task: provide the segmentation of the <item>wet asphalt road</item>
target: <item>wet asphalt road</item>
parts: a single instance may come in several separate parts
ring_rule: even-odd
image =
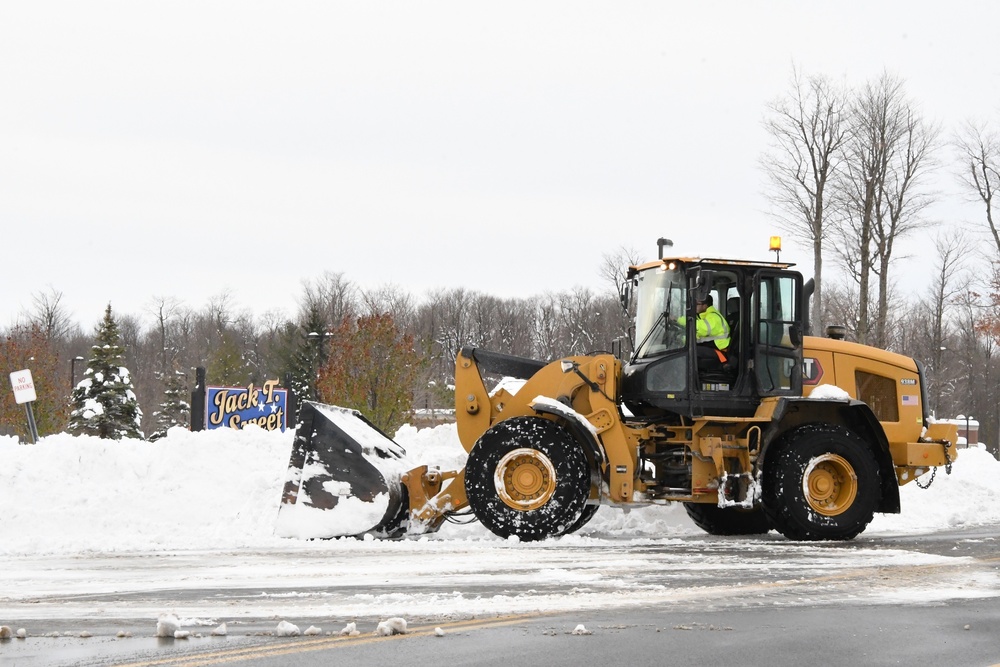
[[[390,637],[311,637],[283,638],[252,636],[171,640],[145,637],[119,640],[97,637],[89,639],[28,639],[13,651],[15,644],[0,647],[0,665],[131,665],[136,667],[232,664],[258,667],[352,665],[436,664],[505,666],[514,665],[575,666],[598,663],[629,665],[915,665],[990,665],[1000,663],[1000,607],[994,598],[931,606],[901,605],[865,607],[815,606],[694,612],[652,608],[576,612],[568,614],[411,624],[409,634]],[[588,634],[572,634],[582,624]],[[433,634],[440,627],[444,635]]]
[[[92,618],[48,613],[33,621],[24,607],[18,623],[34,629],[28,638],[0,641],[0,665],[258,665],[378,665],[447,663],[453,665],[575,665],[602,663],[638,665],[899,665],[988,665],[1000,663],[1000,526],[929,535],[861,538],[850,543],[813,544],[789,543],[773,536],[756,540],[701,537],[624,549],[647,564],[646,581],[622,579],[622,605],[551,613],[485,614],[408,616],[409,634],[379,638],[372,634],[377,618],[359,624],[359,637],[340,637],[336,633],[344,623],[326,616],[296,618],[302,630],[312,624],[325,629],[319,637],[273,637],[277,617],[246,618],[230,626],[227,637],[193,636],[187,639],[153,639],[148,615]],[[247,591],[192,590],[158,591],[162,602],[196,604]],[[495,590],[482,583],[480,595],[503,594],[509,585],[499,572]],[[628,589],[653,582],[654,595],[636,596],[629,606]],[[586,561],[558,549],[563,567]],[[608,559],[622,558],[612,543],[606,550]],[[581,624],[590,634],[571,634]]]

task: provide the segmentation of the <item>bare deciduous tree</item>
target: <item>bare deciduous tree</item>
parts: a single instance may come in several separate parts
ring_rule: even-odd
[[[343,273],[327,271],[318,280],[304,283],[304,292],[300,304],[299,319],[303,320],[307,318],[312,308],[316,308],[332,329],[338,326],[344,319],[353,318],[357,310],[357,287],[344,277]]]
[[[993,239],[998,255],[1000,255],[1000,231],[994,218],[992,208],[994,199],[1000,187],[1000,136],[986,125],[969,122],[958,133],[955,144],[959,153],[960,167],[959,175],[961,181],[974,196],[975,200],[983,205],[986,222]]]
[[[604,320],[610,323],[610,330],[605,333],[611,346],[620,343],[622,354],[631,354],[633,342],[630,333],[634,312],[630,312],[623,301],[626,279],[629,266],[638,265],[642,259],[640,253],[634,249],[621,247],[616,253],[603,256],[603,263],[600,273],[616,291],[617,299],[613,304],[606,306],[602,309],[602,316]]]
[[[401,328],[408,329],[415,314],[415,307],[412,295],[396,284],[387,284],[376,288],[361,291],[360,300],[367,314],[372,316],[384,314],[391,314],[396,325]]]
[[[47,291],[42,291],[32,294],[32,309],[24,314],[29,324],[36,327],[50,340],[58,340],[66,338],[80,327],[72,321],[70,314],[62,304],[63,293],[49,286]]]
[[[165,374],[172,366],[177,350],[169,342],[170,325],[173,319],[181,309],[180,301],[172,297],[154,296],[147,310],[153,318],[153,332],[157,339],[158,345],[159,366],[158,370],[160,374]]]
[[[960,311],[958,305],[969,291],[970,277],[966,269],[969,247],[966,237],[960,234],[938,234],[934,241],[936,260],[928,269],[932,276],[932,281],[922,298],[913,299],[905,308],[896,307],[893,311],[900,339],[895,346],[897,351],[924,362],[923,378],[928,406],[934,414],[948,414],[951,405],[947,398],[953,394],[962,377],[950,362],[954,355],[954,339],[957,328],[956,317]]]
[[[614,289],[616,293],[620,293],[625,282],[629,267],[640,263],[641,254],[633,248],[622,247],[611,253],[607,253],[602,256],[602,263],[598,274]]]
[[[824,311],[823,262],[824,243],[830,234],[830,210],[834,200],[828,196],[827,189],[839,166],[841,151],[847,136],[847,95],[842,87],[834,85],[824,76],[803,77],[799,70],[793,70],[790,93],[768,105],[765,126],[773,142],[761,162],[769,181],[771,201],[777,209],[775,213],[780,227],[793,237],[809,245],[813,253],[813,272],[815,288],[813,296],[813,321],[820,332],[825,328]]]
[[[969,283],[967,278],[960,275],[969,252],[969,245],[965,235],[959,234],[938,235],[935,242],[937,254],[936,270],[928,301],[930,308],[930,340],[929,361],[936,374],[940,373],[944,366],[944,355],[949,329],[946,314],[949,306],[959,295],[968,291]],[[932,408],[937,409],[941,396],[941,388],[931,383]]]
[[[886,74],[876,81],[867,83],[855,98],[850,114],[851,131],[845,146],[843,178],[838,179],[838,191],[845,204],[845,214],[841,228],[844,243],[837,249],[845,261],[845,267],[857,285],[859,302],[856,335],[859,342],[885,347],[889,339],[887,326],[890,283],[889,268],[896,257],[894,244],[902,236],[927,224],[922,216],[932,197],[923,187],[924,176],[933,168],[933,153],[938,130],[922,118],[911,101],[906,98],[902,80]],[[871,308],[873,278],[877,283],[876,308]]]

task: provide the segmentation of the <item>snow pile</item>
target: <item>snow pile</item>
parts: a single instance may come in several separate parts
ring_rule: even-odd
[[[917,483],[927,486],[931,478],[930,472],[900,488],[901,514],[877,514],[865,533],[880,532],[920,532],[1000,523],[1000,463],[980,444],[959,450],[958,460],[952,465],[952,475],[947,475],[943,467],[937,469],[929,488],[919,488]]]
[[[171,428],[165,437],[155,442],[126,439],[118,441],[62,434],[42,438],[37,445],[20,445],[15,437],[0,437],[0,516],[4,516],[4,538],[0,542],[0,555],[191,549],[213,550],[288,546],[288,541],[273,534],[292,445],[293,432],[265,431],[253,425],[242,430],[222,429],[192,433],[182,428]],[[406,468],[428,463],[447,469],[460,467],[466,459],[453,424],[431,429],[401,428],[395,439],[407,448]]]
[[[400,617],[393,617],[379,623],[374,634],[380,636],[388,636],[407,633],[407,624],[406,620]]]
[[[0,510],[5,518],[5,536],[0,546],[0,553],[35,553],[235,547],[275,542],[272,531],[290,450],[291,433],[224,429],[195,433],[176,427],[156,443],[127,439],[117,441],[88,436],[53,435],[42,439],[37,445],[19,445],[14,437],[0,440]]]
[[[0,511],[4,527],[0,555],[66,554],[109,552],[267,548],[287,549],[291,541],[274,535],[275,523],[294,433],[267,432],[251,425],[242,431],[223,429],[193,433],[177,427],[156,443],[133,440],[115,441],[61,434],[44,438],[36,445],[22,445],[10,437],[0,438]],[[984,448],[961,449],[950,476],[939,468],[932,486],[924,491],[913,482],[901,488],[902,515],[877,515],[867,532],[920,532],[1000,522],[1000,465]],[[637,507],[628,512],[604,506],[581,532],[560,539],[570,541],[602,537],[646,539],[701,533],[686,516],[682,506]],[[401,428],[393,438],[407,450],[407,460],[414,465],[425,463],[447,469],[461,468],[466,458],[453,424],[429,429]],[[465,526],[447,524],[429,539],[498,540],[478,523]],[[929,474],[918,480],[926,485]]]
[[[300,636],[301,633],[299,629],[296,625],[282,619],[276,627],[273,634],[278,637],[295,637]]]
[[[159,615],[156,627],[155,636],[159,638],[172,637],[180,630],[180,623],[178,618],[175,614],[169,613]]]

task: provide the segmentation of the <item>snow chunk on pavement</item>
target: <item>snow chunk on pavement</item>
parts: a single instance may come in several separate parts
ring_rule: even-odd
[[[435,636],[439,637],[443,637],[445,634],[444,630],[440,627],[435,627],[434,632]]]
[[[342,636],[356,636],[360,635],[355,622],[350,622],[338,633]]]
[[[4,640],[12,638],[13,634],[12,629],[8,626],[4,625],[0,627],[0,640]]]
[[[225,622],[224,622],[211,631],[211,636],[227,636],[227,626]]]
[[[578,624],[571,633],[573,635],[591,635],[592,632],[585,628],[584,624]]]
[[[277,626],[274,632],[275,636],[283,637],[300,636],[300,629],[295,625],[286,621],[282,620]]]
[[[304,636],[314,636],[322,634],[322,630],[316,626],[310,625],[303,633]]]
[[[169,613],[163,613],[158,618],[155,637],[174,637],[180,626],[179,619],[175,614]]]
[[[379,623],[374,634],[382,636],[386,636],[398,634],[406,634],[407,630],[407,623],[403,618],[397,617],[393,617]]]

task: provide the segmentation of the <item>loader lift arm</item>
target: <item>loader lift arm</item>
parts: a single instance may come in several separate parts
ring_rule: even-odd
[[[292,537],[325,538],[370,534],[385,538],[435,532],[446,522],[470,507],[465,468],[449,471],[426,465],[408,466],[402,448],[356,412],[319,404],[305,404],[305,418],[300,419],[279,514],[278,533]],[[456,421],[460,443],[469,454],[492,427],[514,417],[528,417],[556,425],[572,448],[580,448],[585,478],[580,482],[586,509],[573,523],[579,526],[592,516],[601,495],[602,472],[607,470],[607,458],[598,437],[599,432],[617,433],[618,416],[613,398],[619,363],[612,356],[576,357],[549,363],[465,346],[456,357]],[[536,455],[524,455],[505,461],[506,480],[501,484],[492,470],[484,474],[488,493],[497,492],[516,504],[503,484],[516,488],[516,494],[543,496],[554,488],[555,480],[533,476],[540,461]],[[502,386],[489,393],[482,373],[527,380],[525,394],[516,396]],[[619,477],[616,497],[631,495],[631,465],[614,474]]]

